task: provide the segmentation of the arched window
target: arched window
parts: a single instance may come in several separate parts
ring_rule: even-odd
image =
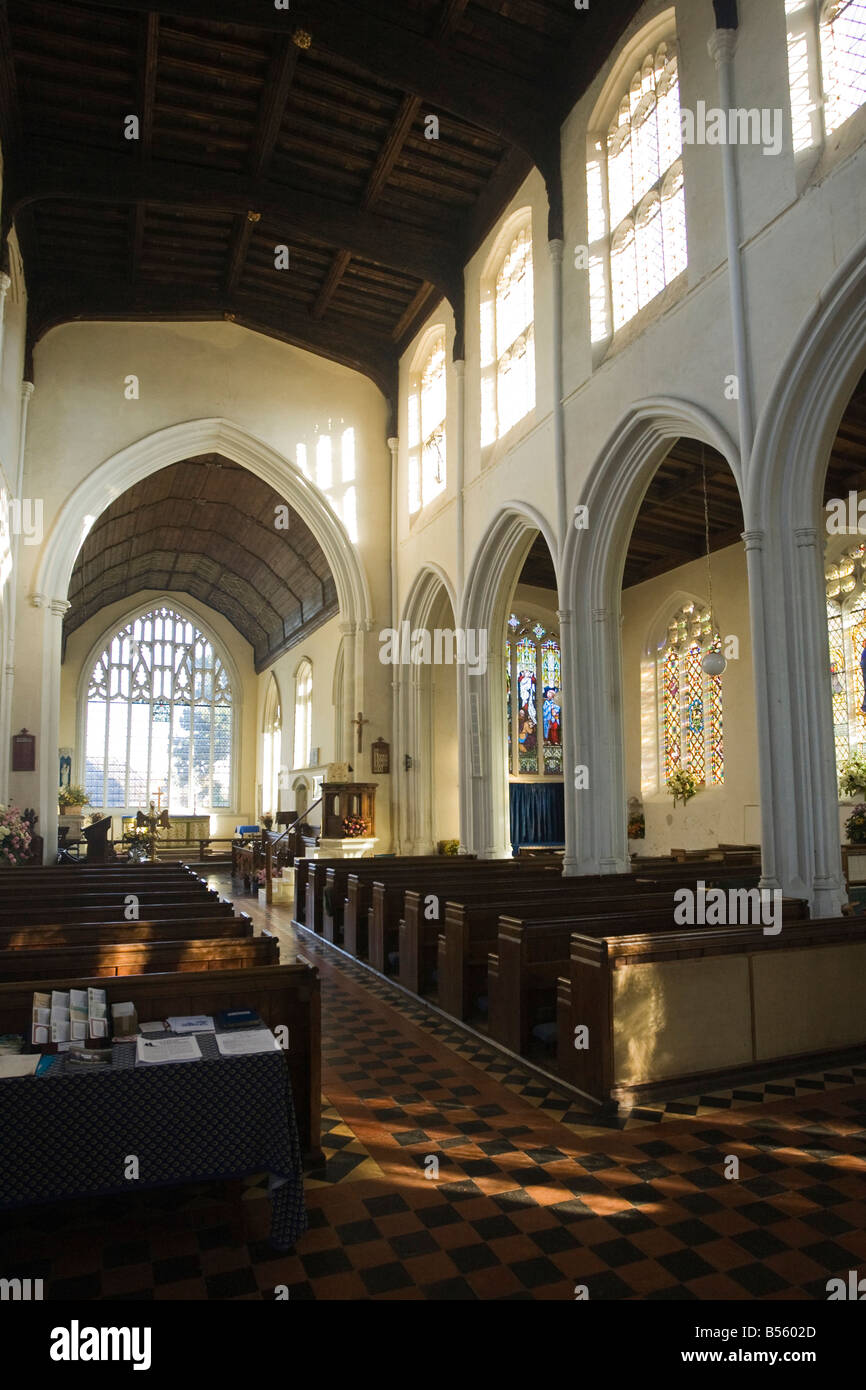
[[[713,633],[709,612],[689,603],[675,615],[669,626],[665,645],[658,651],[657,664],[660,764],[666,784],[677,770],[689,770],[700,784],[708,785],[724,783],[723,701],[721,677],[705,674],[701,664],[704,654],[721,648],[719,633]]]
[[[561,715],[562,698],[561,681],[561,655],[558,635],[533,618],[523,618],[510,614],[506,644],[506,702],[508,734],[508,765],[511,776],[561,775],[563,770]],[[540,712],[538,697],[541,691]]]
[[[279,692],[275,678],[271,676],[266,697],[263,721],[262,809],[263,814],[276,814],[279,809],[279,774],[281,763],[282,737],[282,724]]]
[[[504,435],[535,406],[534,287],[530,213],[527,211],[504,254],[488,277],[481,312],[482,422],[482,445],[488,445]]]
[[[866,715],[862,707],[866,701],[861,664],[863,646],[866,641],[866,546],[861,544],[850,549],[825,570],[830,664],[830,678],[837,765],[841,765],[852,751],[866,751]]]
[[[799,152],[818,145],[839,128],[866,103],[866,0],[786,0],[788,61],[794,150]]]
[[[591,141],[587,167],[591,328],[592,342],[599,342],[617,331],[687,268],[687,248],[677,52],[675,44],[662,42],[645,57],[620,100],[607,132]]]
[[[311,744],[312,718],[312,667],[310,662],[304,658],[298,666],[295,677],[294,736],[294,754],[293,767],[308,767]]]
[[[161,791],[161,804],[180,814],[229,808],[232,803],[233,697],[227,669],[215,643],[188,618],[169,606],[156,607],[133,619],[115,633],[92,669],[86,694],[85,787],[92,805],[105,809],[145,807]]]
[[[413,515],[442,492],[446,484],[446,369],[447,365],[445,332],[444,328],[434,330],[435,336],[421,363],[419,370],[414,373],[409,405],[410,414],[409,427],[410,459],[409,510]]]

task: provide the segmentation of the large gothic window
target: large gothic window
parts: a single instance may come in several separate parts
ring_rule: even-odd
[[[282,734],[282,722],[279,692],[275,679],[271,676],[266,699],[263,722],[262,813],[275,815],[279,809],[279,774],[281,762]]]
[[[562,695],[560,647],[558,633],[547,629],[537,620],[512,614],[509,619],[506,646],[506,702],[508,735],[508,765],[511,776],[561,775],[563,771],[561,717]]]
[[[786,0],[788,58],[794,150],[798,152],[820,144],[840,127],[866,103],[866,0]]]
[[[294,768],[300,768],[309,766],[312,726],[312,664],[305,658],[300,662],[295,675],[294,744]]]
[[[841,765],[852,751],[866,751],[866,713],[863,708],[866,701],[861,663],[866,635],[866,546],[861,544],[850,549],[825,571],[830,665],[830,680],[837,765]]]
[[[677,52],[674,44],[660,43],[654,52],[647,54],[621,98],[615,116],[605,135],[594,140],[588,164],[590,306],[592,342],[598,342],[615,333],[687,268],[687,247]]]
[[[228,808],[232,805],[233,696],[226,667],[214,643],[193,622],[169,606],[160,606],[133,619],[115,633],[91,671],[86,695],[85,788],[92,805],[105,809],[145,807],[152,798],[179,814]]]
[[[531,223],[527,213],[523,224],[514,236],[490,279],[482,303],[481,334],[482,396],[482,444],[486,446],[504,435],[535,406],[534,293]]]
[[[666,784],[677,770],[689,770],[700,785],[724,783],[723,703],[721,677],[705,674],[700,661],[707,652],[720,650],[720,635],[713,632],[709,613],[690,603],[680,610],[669,625],[666,643],[658,653],[657,666],[660,764]]]
[[[446,345],[444,328],[435,338],[415,378],[410,403],[410,483],[409,512],[413,515],[443,491],[446,483]]]

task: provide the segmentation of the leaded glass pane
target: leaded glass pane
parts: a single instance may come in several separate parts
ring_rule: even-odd
[[[519,768],[520,773],[538,773],[538,747],[536,695],[536,645],[533,639],[522,639],[517,645],[518,736]]]

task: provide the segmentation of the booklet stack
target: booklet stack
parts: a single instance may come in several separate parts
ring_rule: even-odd
[[[136,1046],[136,1065],[145,1066],[201,1060],[202,1055],[196,1037],[189,1035],[184,1036],[149,1037],[143,1036],[138,1038]]]

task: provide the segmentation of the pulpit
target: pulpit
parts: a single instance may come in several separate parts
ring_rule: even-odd
[[[322,789],[322,830],[320,840],[314,857],[321,858],[331,857],[360,858],[372,853],[378,841],[375,832],[375,799],[377,784],[345,781],[324,782]]]

